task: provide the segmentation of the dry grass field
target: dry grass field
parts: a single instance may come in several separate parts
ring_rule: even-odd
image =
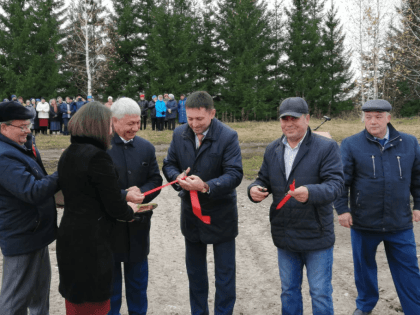
[[[227,123],[230,127],[237,131],[242,150],[243,163],[245,178],[250,179],[254,179],[262,162],[264,150],[267,144],[280,137],[282,133],[279,121],[271,121],[269,122],[247,122]],[[46,169],[50,173],[55,171],[58,159],[62,150],[66,148],[70,143],[70,138],[65,136],[49,136],[39,135],[36,140],[37,146],[41,151]],[[340,143],[343,139],[356,133],[364,129],[364,123],[359,119],[342,119],[334,118],[322,125],[319,131],[328,131],[335,140]],[[172,138],[172,131],[157,132],[152,130],[150,123],[145,130],[139,131],[138,135],[150,141],[156,148],[158,162],[161,167],[169,144]],[[398,130],[404,132],[412,134],[420,139],[420,116],[412,119],[394,119],[391,121]],[[322,123],[323,120],[317,119],[310,119],[310,127],[313,129]]]

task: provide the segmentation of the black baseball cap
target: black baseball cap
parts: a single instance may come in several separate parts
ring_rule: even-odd
[[[299,97],[292,97],[284,100],[281,104],[279,108],[279,112],[280,118],[286,116],[299,117],[304,114],[308,114],[309,112],[308,106],[305,100]]]

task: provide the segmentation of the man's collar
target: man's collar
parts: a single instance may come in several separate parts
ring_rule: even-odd
[[[305,133],[305,134],[299,142],[297,146],[295,148],[291,148],[291,147],[288,142],[287,139],[287,137],[285,136],[282,141],[284,142],[282,143],[292,149],[300,148],[300,147],[306,136],[308,132],[308,129]]]
[[[134,138],[128,141],[119,136],[117,132],[115,132],[113,139],[114,143],[117,144],[131,144],[131,146],[134,142]]]
[[[132,140],[134,139],[126,140],[120,136],[118,137],[126,144],[134,141]]]
[[[382,138],[374,137],[375,140],[379,140],[377,139],[381,140],[384,139],[389,140],[389,128],[387,125],[387,131],[384,137]]]

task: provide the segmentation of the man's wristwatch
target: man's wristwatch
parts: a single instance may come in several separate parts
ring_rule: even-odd
[[[209,190],[209,188],[208,183],[207,185],[204,181],[204,186],[201,192],[203,193],[207,193]]]

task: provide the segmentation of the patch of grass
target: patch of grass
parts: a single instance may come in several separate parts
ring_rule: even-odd
[[[58,161],[59,160],[53,160],[49,161],[43,161],[43,164],[45,169],[47,173],[48,174],[50,175],[57,171]]]
[[[63,149],[67,148],[70,144],[70,136],[56,135],[47,135],[40,134],[36,135],[36,142],[37,148],[41,150],[54,149]]]
[[[264,153],[262,152],[257,152],[253,153],[243,153],[242,156],[242,162],[243,166],[244,178],[252,180],[253,179],[255,179],[261,166],[263,161],[263,157]]]

